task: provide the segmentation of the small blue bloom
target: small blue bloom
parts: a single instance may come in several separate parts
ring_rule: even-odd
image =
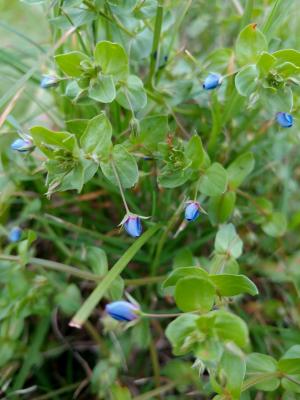
[[[11,144],[11,149],[14,150],[21,152],[27,152],[33,149],[34,147],[34,146],[31,140],[18,138]]]
[[[18,242],[20,240],[22,233],[22,231],[20,227],[13,227],[10,231],[8,237],[9,241],[13,243]]]
[[[139,308],[138,306],[126,301],[116,301],[106,305],[105,309],[108,315],[116,320],[121,321],[125,321],[127,322],[132,321],[138,318]]]
[[[142,231],[142,227],[141,220],[139,216],[131,215],[130,214],[124,223],[124,227],[126,231],[130,236],[134,237],[138,237],[141,235]]]
[[[213,73],[212,73],[208,75],[204,81],[203,86],[203,88],[206,90],[211,90],[216,88],[220,86],[221,84],[222,79],[221,75]]]
[[[185,219],[188,221],[193,221],[197,219],[200,214],[200,205],[198,202],[194,201],[189,201],[191,202],[188,202],[186,207],[185,210]]]
[[[279,125],[285,128],[288,128],[293,126],[293,117],[292,115],[285,112],[279,112],[276,114],[276,118]]]
[[[56,86],[58,83],[58,78],[54,76],[48,75],[43,75],[42,79],[40,83],[40,87],[44,89],[47,89]]]

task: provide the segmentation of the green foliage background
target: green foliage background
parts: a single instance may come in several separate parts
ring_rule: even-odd
[[[0,397],[18,399],[93,399],[141,400],[154,399],[277,399],[292,400],[300,398],[299,240],[299,97],[300,47],[299,5],[296,0],[194,1],[158,0],[94,0],[4,1],[0,5],[1,16],[0,87]],[[118,323],[104,314],[105,303],[123,298],[136,301],[147,315],[128,325]],[[145,233],[135,241],[118,227],[127,210],[134,214],[151,217],[142,221]],[[14,139],[25,134],[31,137],[36,147],[30,154],[12,152],[10,146]],[[204,210],[195,222],[184,223],[185,200],[198,200]],[[214,91],[204,91],[203,81],[210,72],[222,74],[222,85]],[[290,112],[295,120],[292,128],[283,128],[274,120],[277,112]],[[43,73],[60,78],[55,88],[41,89],[40,83]],[[17,243],[9,243],[8,236],[12,226],[22,226],[22,239]],[[127,202],[125,208],[120,195],[120,185]]]

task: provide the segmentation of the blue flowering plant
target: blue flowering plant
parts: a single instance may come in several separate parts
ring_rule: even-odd
[[[299,297],[300,195],[299,131],[300,81],[299,5],[296,0],[230,0],[226,1],[130,0],[17,0],[1,7],[0,28],[4,45],[1,51],[0,109],[0,392],[7,399],[86,399],[93,400],[199,399],[236,400],[266,399],[298,400],[300,395]]]

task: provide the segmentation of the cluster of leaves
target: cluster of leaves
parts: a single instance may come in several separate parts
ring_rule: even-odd
[[[1,269],[0,326],[0,385],[14,393],[31,382],[49,388],[56,379],[47,372],[66,360],[51,333],[50,322],[52,313],[52,329],[59,341],[63,336],[57,325],[64,326],[64,335],[76,335],[65,326],[76,312],[83,324],[93,311],[91,322],[84,324],[85,332],[98,345],[93,354],[85,354],[93,369],[87,375],[95,398],[121,400],[154,398],[167,391],[166,399],[180,398],[190,392],[220,400],[250,399],[258,392],[270,392],[268,398],[298,399],[300,391],[300,354],[298,342],[300,276],[297,268],[299,239],[294,230],[299,228],[299,165],[294,153],[299,147],[298,123],[300,51],[291,48],[298,45],[288,34],[294,20],[292,11],[297,9],[293,0],[216,2],[165,0],[73,0],[67,1],[23,0],[30,13],[39,6],[50,22],[50,35],[55,44],[51,50],[37,43],[38,65],[35,54],[19,63],[16,56],[4,51],[0,56],[7,61],[11,79],[25,72],[0,100],[3,106],[0,164]],[[106,302],[124,298],[125,293],[138,301],[143,309],[156,313],[167,309],[175,318],[169,323],[142,318],[125,333],[121,324],[102,316],[101,326],[97,325],[99,311],[95,307],[104,296]],[[115,229],[124,213],[118,194],[120,187],[132,212],[152,216],[145,224],[151,228],[133,244]],[[189,199],[197,200],[208,213],[192,223],[182,223],[182,204]],[[12,155],[9,145],[17,134],[28,135],[36,147],[32,153]],[[48,93],[37,88],[39,67],[44,68],[45,61],[56,82]],[[210,72],[222,74],[222,86],[209,92],[202,89],[202,82]],[[275,120],[276,112],[288,112],[294,115],[294,127],[281,129]],[[8,244],[7,237],[12,224],[24,227],[23,241]],[[141,388],[135,382],[151,374],[155,377]],[[74,382],[62,372],[65,387],[74,390]],[[107,261],[119,259],[110,270]],[[69,343],[72,355],[78,351]],[[125,358],[130,372],[124,372]],[[30,107],[24,93],[31,98]],[[151,364],[146,361],[150,350]],[[32,38],[25,41],[32,47]],[[162,336],[163,329],[168,342]]]

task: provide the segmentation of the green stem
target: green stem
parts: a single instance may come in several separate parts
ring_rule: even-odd
[[[221,132],[221,118],[220,107],[216,93],[212,93],[211,100],[211,106],[212,120],[213,124],[208,143],[207,148],[210,155],[214,155],[218,142],[218,138]]]
[[[192,314],[190,313],[163,313],[159,314],[151,313],[142,313],[141,315],[142,317],[153,318],[174,318],[180,316],[184,314]]]
[[[162,234],[159,240],[154,260],[151,266],[151,276],[155,276],[157,267],[160,260],[160,256],[164,245],[168,237],[169,233],[175,224],[181,211],[183,207],[184,202],[182,202],[179,206],[175,212],[167,225],[165,230]]]
[[[125,279],[125,285],[140,286],[157,283],[161,282],[166,279],[166,275],[162,275],[164,276],[157,276],[141,278],[131,279]]]
[[[53,391],[41,396],[33,398],[32,400],[47,400],[71,391],[75,390],[82,382],[78,382],[61,388],[57,390]]]
[[[151,87],[155,86],[154,85],[154,77],[157,67],[159,60],[159,52],[160,38],[163,19],[163,0],[159,0],[157,6],[155,24],[153,40],[152,44],[152,48],[150,56],[150,68],[149,72],[148,85]]]
[[[69,325],[75,327],[80,328],[84,322],[88,319],[93,310],[102,298],[112,283],[122,272],[128,264],[138,251],[154,234],[161,226],[157,224],[149,229],[139,238],[135,241],[110,270],[90,295],[75,315],[71,321]]]
[[[45,268],[62,272],[84,279],[94,281],[98,281],[102,279],[101,277],[87,271],[83,271],[77,268],[57,262],[33,257],[28,259],[28,263],[37,265]],[[0,254],[0,260],[10,261],[15,262],[21,262],[21,257],[8,255]]]
[[[136,397],[135,396],[133,400],[150,400],[155,398],[155,396],[159,395],[168,391],[174,388],[175,387],[175,383],[171,382],[172,383],[169,383],[156,389],[150,391],[146,393]]]
[[[49,260],[38,258],[32,258],[28,259],[28,264],[32,264],[40,266],[44,268],[57,271],[66,273],[73,276],[90,281],[98,282],[104,279],[103,277],[92,273],[88,271],[84,271],[72,266]],[[156,276],[154,277],[148,277],[132,279],[125,279],[125,285],[130,286],[140,286],[162,282],[167,276]],[[15,262],[21,262],[21,258],[19,256],[15,256],[0,254],[0,260]]]
[[[278,18],[281,11],[280,8],[284,0],[276,0],[271,11],[262,28],[262,32],[266,35],[269,40],[270,38],[274,23],[276,23]]]
[[[254,0],[247,0],[247,1],[244,12],[241,22],[240,26],[240,30],[241,30],[250,22],[252,14],[254,4]]]
[[[38,358],[38,354],[42,345],[49,328],[50,324],[50,320],[49,316],[48,316],[41,319],[36,327],[34,335],[31,343],[26,353],[25,359],[23,364],[13,384],[12,391],[18,390],[22,388],[29,374],[31,369],[35,364]]]
[[[113,159],[111,159],[111,163],[114,174],[119,187],[120,192],[125,209],[126,210],[126,214],[130,214],[130,211],[128,207],[124,193],[121,182],[120,178],[118,173]]]
[[[156,349],[154,341],[152,337],[151,336],[149,348],[150,352],[151,361],[154,375],[154,379],[156,387],[158,388],[160,385],[160,366],[158,358],[157,349]]]

